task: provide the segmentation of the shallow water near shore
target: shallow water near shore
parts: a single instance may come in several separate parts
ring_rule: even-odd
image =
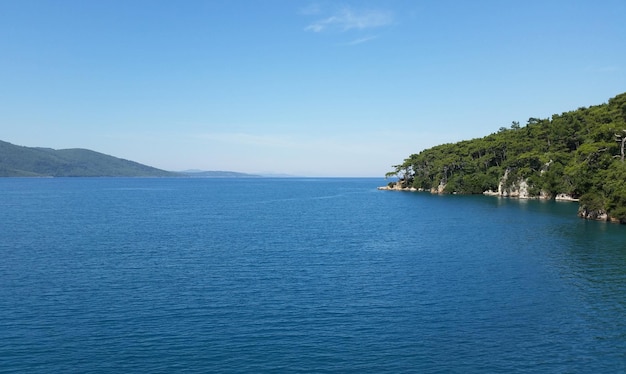
[[[378,191],[383,179],[258,179],[78,178],[26,179],[0,179],[0,373],[92,372],[322,372],[427,372],[488,373],[535,372],[617,373],[626,371],[626,226],[578,219],[576,203],[518,200],[479,196],[438,196],[425,193]]]

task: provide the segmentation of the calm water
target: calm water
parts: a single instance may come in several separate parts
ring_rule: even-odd
[[[478,196],[434,196],[429,194],[376,191],[385,180],[366,179],[0,179],[0,372],[91,372],[292,372],[565,373],[617,373],[626,371],[626,227],[577,219],[575,204],[510,200]]]

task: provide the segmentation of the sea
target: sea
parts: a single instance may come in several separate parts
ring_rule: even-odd
[[[578,219],[576,203],[376,190],[387,181],[376,178],[0,178],[0,373],[626,373],[626,226]]]

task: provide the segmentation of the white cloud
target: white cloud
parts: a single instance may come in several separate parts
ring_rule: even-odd
[[[336,31],[361,30],[386,26],[393,22],[393,17],[392,12],[380,10],[356,10],[349,7],[345,7],[324,18],[317,20],[306,27],[305,30],[319,33],[320,32],[332,30]]]

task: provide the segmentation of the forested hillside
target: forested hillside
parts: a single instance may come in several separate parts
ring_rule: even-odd
[[[607,104],[585,107],[548,118],[530,118],[524,126],[514,121],[511,126],[485,137],[456,143],[439,145],[408,157],[386,176],[398,175],[401,187],[411,187],[445,193],[461,193],[472,194],[502,190],[514,185],[527,187],[529,197],[553,197],[559,194],[566,194],[580,199],[581,211],[593,218],[603,214],[615,220],[626,222],[626,167],[625,159],[626,125],[626,92],[609,100]]]
[[[87,177],[100,176],[126,176],[130,177],[163,176],[175,176],[176,174],[134,162],[122,159],[85,149],[72,149],[56,150],[48,148],[39,148],[18,146],[4,141],[0,141],[0,177],[35,176],[70,177],[83,176]]]

